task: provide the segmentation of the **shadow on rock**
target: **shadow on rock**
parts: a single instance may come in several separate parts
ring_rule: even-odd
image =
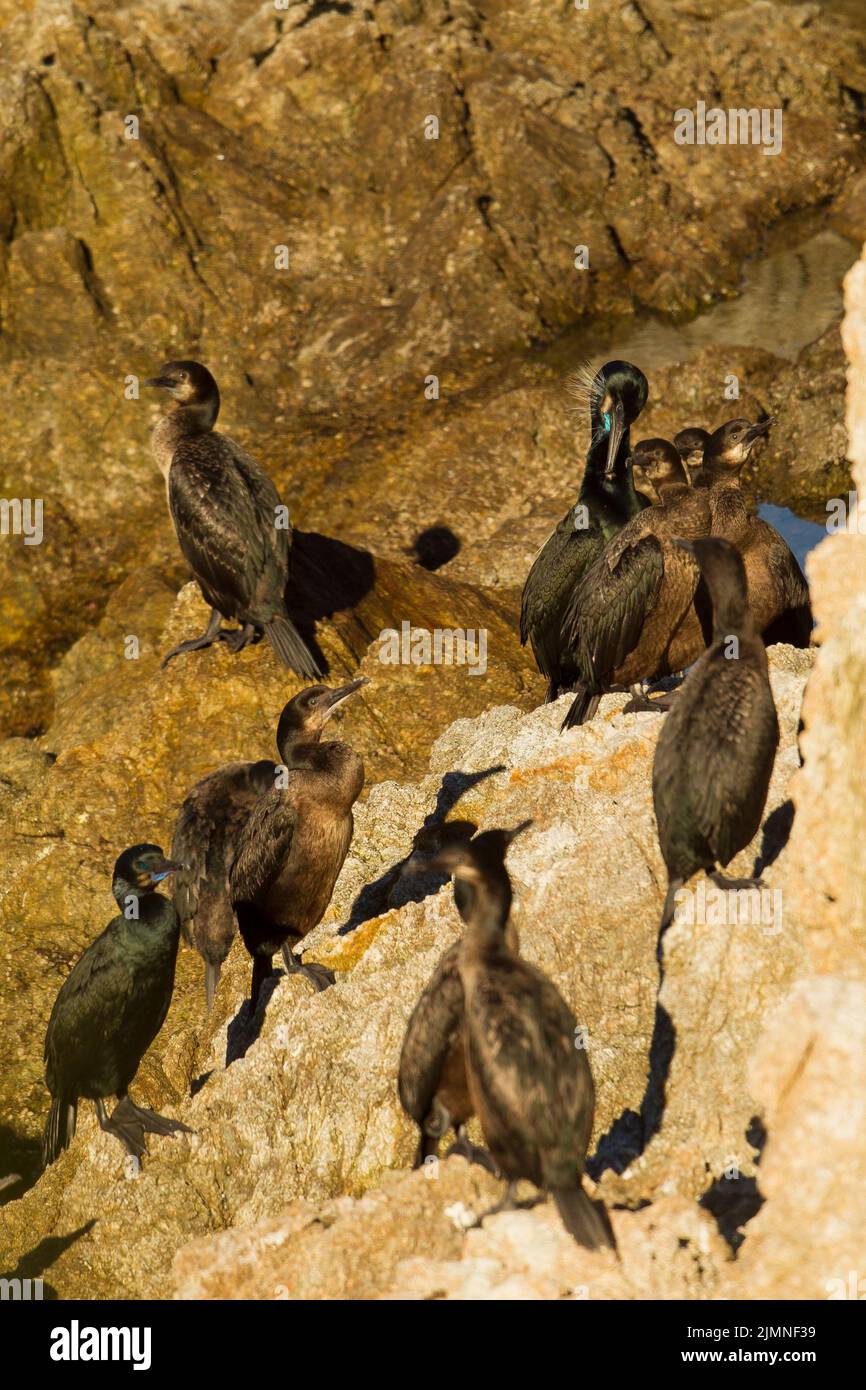
[[[403,552],[424,569],[435,571],[441,568],[456,556],[461,548],[461,541],[449,527],[442,525],[437,525],[421,531],[410,546]]]
[[[35,1247],[20,1257],[15,1268],[5,1272],[0,1277],[7,1279],[31,1280],[41,1278],[45,1270],[51,1267],[60,1256],[83,1236],[88,1234],[96,1226],[96,1220],[92,1219],[68,1235],[46,1237]],[[41,1298],[47,1300],[57,1300],[59,1296],[56,1290],[49,1284],[43,1284]]]
[[[377,878],[362,888],[352,905],[348,921],[340,928],[338,935],[345,936],[361,925],[388,910],[398,908],[410,902],[418,902],[436,893],[447,880],[447,876],[435,871],[406,875],[403,871],[408,861],[408,855],[388,868]],[[445,774],[437,794],[436,805],[413,839],[413,851],[419,845],[419,840],[432,830],[443,825],[449,813],[466,792],[484,780],[504,770],[501,764],[473,773],[454,771]]]

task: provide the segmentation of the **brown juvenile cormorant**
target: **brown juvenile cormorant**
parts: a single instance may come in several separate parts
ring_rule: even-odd
[[[809,648],[813,621],[808,583],[796,558],[784,539],[769,523],[754,514],[747,505],[737,477],[732,477],[726,485],[717,485],[714,489],[712,533],[728,540],[736,546],[744,561],[749,601],[756,627],[766,645],[786,643],[799,648]]]
[[[649,700],[639,690],[640,680],[657,680],[685,669],[705,649],[711,633],[711,616],[705,588],[699,588],[700,573],[692,557],[672,543],[676,536],[692,539],[709,534],[714,527],[714,508],[720,489],[730,487],[757,439],[769,427],[768,419],[757,424],[734,419],[715,431],[706,445],[700,486],[673,488],[663,504],[649,508],[628,523],[610,543],[579,584],[564,618],[563,637],[571,646],[579,673],[574,699],[561,727],[579,726],[594,714],[601,693],[631,687],[634,696],[627,709],[667,709],[671,699]],[[672,465],[677,452],[671,443],[654,441],[666,450]]]
[[[615,1246],[605,1210],[582,1190],[582,1176],[593,1124],[594,1086],[586,1049],[580,1046],[576,1020],[551,980],[511,950],[506,937],[511,901],[511,885],[503,860],[515,832],[499,831],[446,847],[434,862],[471,890],[462,909],[467,925],[457,952],[457,968],[463,995],[465,1068],[472,1109],[479,1119],[491,1157],[509,1184],[501,1210],[513,1205],[515,1183],[525,1178],[553,1196],[566,1228],[578,1243],[591,1248]]]
[[[690,486],[690,479],[684,463],[679,454],[665,439],[652,438],[639,441],[633,448],[629,461],[631,465],[635,488],[654,506],[670,501],[676,493]]]
[[[83,1098],[94,1100],[100,1127],[120,1139],[128,1153],[140,1158],[145,1151],[144,1133],[171,1134],[189,1127],[134,1104],[127,1093],[143,1056],[162,1026],[172,997],[180,926],[173,905],[155,890],[157,884],[178,868],[155,844],[139,844],[122,852],[113,870],[112,892],[121,910],[77,961],[57,995],[49,1020],[45,1042],[46,1081],[53,1100],[43,1139],[43,1165],[51,1164],[74,1137],[78,1102]],[[119,1102],[109,1119],[103,1102],[114,1094]]]
[[[278,743],[287,771],[284,780],[259,799],[238,838],[229,877],[231,901],[245,946],[252,958],[251,1007],[255,1008],[262,982],[271,974],[273,953],[281,950],[287,973],[302,973],[321,989],[334,982],[333,973],[319,964],[300,965],[292,948],[322,920],[353,835],[352,807],[364,785],[363,759],[345,742],[320,742],[322,730],[339,705],[368,682],[362,677],[336,690],[317,685],[302,692],[286,706],[280,721]]]
[[[674,436],[673,443],[677,450],[681,459],[691,474],[696,473],[702,466],[705,447],[710,437],[710,433],[705,429],[698,427],[689,427],[680,431]]]
[[[259,799],[274,787],[278,768],[274,761],[264,760],[255,763],[234,762],[206,776],[191,789],[179,812],[171,848],[172,858],[184,864],[174,877],[172,896],[185,940],[199,952],[205,964],[205,986],[207,1006],[210,1010],[222,968],[237,930],[237,921],[230,894],[229,878],[240,834]],[[276,744],[280,748],[279,729]]]
[[[456,942],[444,952],[409,1020],[399,1063],[398,1090],[402,1107],[419,1127],[420,1137],[415,1166],[421,1166],[427,1157],[438,1154],[439,1143],[450,1128],[455,1131],[456,1141],[448,1152],[495,1168],[487,1154],[471,1143],[465,1127],[474,1112],[466,1075],[463,1021],[463,993],[457,959],[460,943]],[[530,822],[525,823],[510,831],[496,830],[482,832],[472,841],[474,855],[489,864],[510,907],[511,887],[503,862],[508,845]],[[447,823],[438,828],[435,863],[442,868],[445,846],[459,846],[468,842],[467,822]],[[454,881],[454,899],[464,923],[471,921],[475,894],[470,884]],[[425,872],[431,868],[431,858],[416,850],[403,872]],[[505,928],[506,943],[516,955],[519,947],[517,932],[509,916]],[[448,872],[455,860],[447,859]]]
[[[630,447],[630,427],[643,410],[649,392],[646,378],[638,368],[624,361],[610,361],[597,372],[589,388],[591,438],[577,505],[568,511],[536,556],[525,583],[522,599],[520,625],[521,645],[530,641],[538,668],[548,681],[547,702],[571,687],[579,675],[570,652],[561,642],[562,617],[575,586],[610,538],[648,503],[635,490],[627,461]]]
[[[660,928],[660,938],[673,918],[677,890],[696,872],[723,867],[752,840],[761,825],[779,737],[778,721],[769,679],[766,649],[756,628],[748,602],[744,564],[736,548],[724,539],[711,537],[678,543],[696,559],[709,591],[713,612],[713,641],[689,673],[658,738],[653,767],[653,798],[661,852],[668,870],[668,888]],[[721,888],[753,886],[752,880],[728,880],[716,872],[712,875]]]
[[[166,479],[169,508],[182,551],[212,612],[206,633],[175,646],[164,658],[163,666],[176,654],[204,648],[221,639],[236,653],[264,631],[282,664],[304,677],[320,678],[321,672],[286,611],[285,593],[289,575],[290,529],[277,525],[280,500],[274,484],[257,462],[234,442],[214,429],[220,406],[218,386],[208,369],[195,361],[169,361],[144,385],[166,389],[178,405],[158,422],[152,433],[152,454]],[[222,618],[241,622],[238,630],[221,629]]]

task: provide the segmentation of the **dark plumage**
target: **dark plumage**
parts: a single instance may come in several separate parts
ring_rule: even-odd
[[[492,1168],[490,1157],[470,1142],[464,1127],[474,1112],[466,1075],[463,1018],[463,992],[458,969],[459,941],[445,951],[409,1019],[401,1055],[398,1074],[398,1091],[403,1108],[419,1127],[420,1135],[415,1167],[420,1166],[426,1158],[438,1153],[439,1143],[449,1129],[454,1129],[457,1139],[448,1154],[456,1153]],[[431,867],[431,849],[441,854],[446,845],[466,844],[475,826],[465,822],[447,822],[436,829],[435,842],[426,853],[417,847],[403,872],[423,872]],[[475,896],[471,884],[455,882],[455,902],[464,921],[471,920]],[[513,831],[485,831],[473,841],[475,855],[484,854],[489,841],[496,850],[505,836],[507,844],[522,828]],[[509,917],[505,930],[508,947],[517,954],[519,944],[516,930]],[[502,891],[510,903],[510,882],[501,865]]]
[[[173,900],[186,941],[198,951],[205,964],[205,987],[208,1010],[212,1005],[222,966],[237,931],[237,918],[231,901],[229,879],[240,835],[259,799],[274,787],[278,764],[264,759],[256,763],[234,762],[206,776],[191,789],[179,812],[171,848],[172,858],[183,864],[174,877]]]
[[[697,560],[711,597],[713,612],[713,641],[691,670],[658,738],[653,767],[653,798],[661,850],[668,872],[668,890],[660,928],[663,933],[673,918],[676,892],[695,872],[723,867],[752,840],[761,824],[779,737],[777,717],[769,680],[766,651],[748,605],[744,564],[737,550],[725,540],[713,537],[682,543]],[[743,886],[749,881],[731,882],[718,878],[722,886]]]
[[[716,430],[705,448],[701,485],[671,487],[660,505],[649,508],[628,523],[605,549],[577,587],[563,621],[563,640],[570,646],[579,675],[573,702],[562,724],[563,729],[581,724],[594,713],[601,693],[636,686],[643,680],[656,680],[684,669],[702,652],[710,639],[711,617],[706,591],[699,586],[700,573],[692,558],[673,543],[675,537],[698,538],[714,530],[714,509],[720,488],[730,486],[768,422],[757,424],[735,419]],[[648,701],[636,688],[630,708],[667,709],[669,701]],[[657,449],[665,450],[672,469],[677,451],[665,441],[652,441]]]
[[[170,901],[154,891],[155,885],[178,867],[155,845],[141,844],[129,848],[116,860],[111,891],[122,910],[79,958],[59,991],[50,1015],[45,1042],[46,1082],[53,1099],[43,1141],[43,1163],[47,1166],[69,1145],[75,1132],[77,1105],[81,1098],[93,1099],[101,1127],[118,1138],[129,1153],[139,1158],[144,1152],[144,1132],[170,1134],[188,1127],[133,1104],[127,1092],[144,1054],[160,1030],[171,1001],[179,936],[179,921]],[[119,1101],[109,1120],[103,1101],[113,1094]]]
[[[737,478],[732,478],[727,486],[714,488],[713,533],[728,540],[736,546],[744,561],[749,602],[757,629],[766,645],[783,642],[801,648],[809,647],[813,622],[808,583],[796,558],[784,539],[769,523],[758,517],[748,508]]]
[[[503,1207],[513,1205],[515,1182],[525,1178],[553,1196],[567,1229],[579,1243],[593,1249],[614,1244],[604,1207],[591,1201],[582,1186],[582,1175],[593,1123],[594,1087],[586,1050],[576,1045],[577,1027],[574,1016],[551,981],[510,949],[506,936],[511,900],[510,880],[504,866],[504,854],[517,831],[493,831],[467,843],[448,846],[434,862],[472,890],[463,909],[467,926],[457,951],[457,971],[463,995],[465,1072],[472,1109],[477,1115],[492,1158],[509,1183]]]
[[[609,539],[647,503],[635,490],[627,461],[630,441],[629,428],[643,410],[648,394],[647,380],[637,367],[623,361],[611,361],[598,371],[589,388],[591,439],[576,508],[569,510],[536,556],[524,586],[520,622],[521,644],[530,641],[538,668],[548,681],[547,701],[571,688],[578,675],[570,651],[560,641],[563,615],[573,589]]]
[[[220,406],[219,390],[208,369],[192,360],[167,362],[145,385],[166,389],[177,403],[176,409],[159,421],[152,434],[152,452],[166,479],[169,508],[182,551],[213,611],[205,634],[180,644],[165,656],[163,666],[176,654],[205,647],[220,639],[237,652],[264,630],[281,663],[306,678],[320,678],[318,666],[287,614],[285,596],[289,573],[290,528],[278,526],[279,496],[271,480],[255,460],[230,439],[214,430]],[[222,630],[221,618],[241,621],[240,630]]]
[[[244,943],[253,960],[251,1006],[255,1007],[262,982],[271,973],[273,953],[281,949],[287,972],[304,974],[321,989],[333,982],[333,974],[318,964],[300,965],[292,948],[318,924],[326,909],[353,835],[352,807],[364,786],[363,760],[346,742],[319,742],[324,725],[340,704],[368,682],[362,677],[336,690],[315,685],[295,697],[282,712],[277,739],[287,772],[257,803],[239,835],[229,875],[230,896]]]

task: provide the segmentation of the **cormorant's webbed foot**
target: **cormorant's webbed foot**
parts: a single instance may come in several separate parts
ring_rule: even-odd
[[[738,890],[761,889],[767,886],[760,877],[752,878],[729,878],[720,871],[716,871],[709,875],[712,882],[722,890]]]
[[[317,990],[321,991],[328,988],[336,983],[336,977],[334,972],[323,965],[316,963],[303,964],[294,953],[290,943],[285,943],[281,949],[283,960],[287,974],[301,974],[311,981]]]
[[[127,1093],[119,1102],[112,1113],[110,1124],[115,1127],[119,1122],[121,1126],[136,1124],[143,1132],[169,1136],[179,1132],[194,1133],[193,1129],[181,1122],[159,1114],[153,1110],[136,1105]]]
[[[128,1154],[137,1159],[141,1159],[146,1153],[143,1124],[130,1114],[118,1113],[122,1109],[119,1104],[110,1118],[107,1114],[103,1099],[96,1099],[95,1104],[98,1121],[102,1129],[119,1140]]]
[[[212,645],[215,641],[219,640],[222,617],[218,610],[213,609],[206,631],[198,637],[182,642],[170,650],[163,659],[161,665],[163,669],[167,666],[168,662],[176,656],[190,651],[203,649]]]
[[[650,698],[639,686],[631,686],[632,697],[623,708],[623,713],[644,711],[659,712],[665,712],[670,708],[675,696],[672,692],[654,699]]]
[[[244,649],[247,645],[255,640],[258,634],[254,625],[246,622],[240,629],[220,629],[218,636],[219,640],[223,641],[232,653],[237,653]]]
[[[466,1132],[465,1127],[461,1125],[457,1132],[457,1138],[447,1151],[446,1157],[457,1156],[463,1157],[467,1162],[477,1164],[496,1177],[501,1177],[501,1173],[493,1158],[486,1149],[471,1142]]]

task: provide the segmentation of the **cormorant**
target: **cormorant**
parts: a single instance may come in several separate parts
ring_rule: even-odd
[[[593,1123],[594,1086],[586,1050],[577,1044],[578,1032],[575,1018],[550,979],[510,950],[506,937],[511,901],[511,883],[503,862],[508,847],[518,830],[490,832],[467,843],[448,845],[434,862],[472,890],[466,901],[466,930],[457,950],[457,968],[463,995],[465,1068],[470,1099],[494,1162],[508,1181],[507,1195],[497,1211],[514,1205],[514,1186],[523,1178],[552,1195],[567,1229],[577,1242],[589,1248],[615,1247],[605,1208],[589,1199],[581,1183]]]
[[[299,694],[284,709],[277,732],[278,745],[287,770],[283,786],[277,783],[257,803],[239,835],[229,875],[230,896],[244,943],[252,958],[251,1009],[255,1008],[262,982],[271,974],[273,953],[281,949],[287,973],[302,973],[321,989],[334,982],[333,972],[318,964],[300,965],[292,948],[314,928],[324,915],[351,842],[354,827],[352,808],[364,785],[363,759],[345,742],[320,742],[322,730],[340,704],[369,682],[363,676],[336,690],[314,685]]]
[[[591,438],[577,505],[568,511],[536,556],[523,589],[520,625],[521,645],[529,639],[539,671],[548,679],[547,702],[572,687],[579,675],[571,654],[561,641],[562,618],[574,587],[610,538],[648,503],[635,490],[629,466],[630,427],[644,409],[649,389],[644,373],[630,363],[616,360],[606,363],[593,378],[589,387]]]
[[[121,910],[77,961],[57,995],[49,1020],[45,1042],[46,1082],[53,1099],[43,1141],[43,1166],[51,1164],[74,1137],[78,1102],[83,1098],[94,1100],[100,1127],[120,1139],[127,1152],[138,1158],[145,1152],[144,1133],[171,1134],[177,1131],[191,1132],[187,1126],[134,1104],[127,1092],[143,1056],[163,1024],[172,996],[180,926],[172,903],[155,891],[156,885],[179,867],[154,844],[138,844],[122,852],[113,870],[112,892]],[[113,1094],[119,1101],[109,1119],[103,1102]]]
[[[562,637],[570,645],[579,675],[572,704],[561,728],[578,726],[593,716],[602,692],[630,687],[634,695],[627,709],[667,709],[672,697],[651,701],[640,692],[639,681],[660,679],[687,668],[705,648],[710,638],[712,621],[706,589],[699,587],[700,573],[693,559],[673,544],[674,537],[697,538],[714,530],[714,511],[721,489],[729,489],[757,439],[769,427],[769,419],[755,424],[740,419],[728,422],[715,431],[706,445],[699,486],[672,488],[663,504],[649,508],[628,523],[605,549],[578,586],[565,615]],[[673,469],[677,452],[671,443],[654,441]]]
[[[173,880],[173,899],[185,940],[199,952],[205,964],[205,985],[207,1008],[211,1009],[223,962],[229,953],[238,925],[230,894],[229,878],[240,833],[260,798],[274,788],[278,767],[272,760],[255,762],[234,762],[208,775],[192,787],[179,812],[171,848],[172,858],[183,863]],[[287,763],[282,747],[279,756]]]
[[[636,490],[654,506],[671,501],[676,493],[690,486],[690,478],[680,454],[664,439],[652,438],[639,441],[633,449],[629,459]]]
[[[222,639],[236,653],[264,631],[282,664],[304,677],[320,679],[319,667],[287,614],[285,594],[289,573],[290,528],[277,526],[280,500],[274,484],[257,462],[234,442],[214,429],[220,406],[219,388],[210,372],[196,361],[169,361],[144,385],[166,389],[178,405],[154,427],[151,440],[152,454],[166,479],[169,508],[182,551],[212,612],[206,633],[175,646],[164,658],[163,666],[177,654],[202,648]],[[221,618],[241,621],[240,630],[222,629]]]
[[[456,942],[443,953],[409,1020],[401,1054],[398,1075],[398,1091],[403,1109],[419,1125],[420,1137],[414,1167],[420,1167],[426,1158],[437,1154],[440,1140],[452,1128],[457,1137],[447,1155],[457,1154],[489,1168],[496,1168],[488,1154],[470,1142],[465,1126],[474,1113],[466,1075],[463,1018],[463,993],[457,961],[460,942]],[[441,868],[441,855],[446,846],[466,845],[476,827],[468,822],[448,822],[435,828],[435,845],[425,852],[417,846],[403,871],[407,873],[428,872],[434,860]],[[499,830],[485,831],[473,838],[474,854],[499,864],[498,876],[510,903],[511,884],[501,862],[512,839],[524,829],[528,822],[511,831]],[[455,903],[465,923],[472,919],[475,894],[469,883],[454,881]],[[516,929],[509,916],[505,928],[506,942],[515,955],[520,947]]]
[[[728,540],[736,546],[744,561],[749,601],[756,627],[767,646],[782,642],[800,648],[809,648],[813,623],[808,583],[795,556],[781,535],[767,522],[753,513],[747,505],[738,480],[735,475],[725,483],[714,486],[712,533]]]
[[[668,870],[668,889],[660,926],[660,939],[674,915],[676,893],[695,872],[723,867],[752,840],[761,824],[779,738],[778,721],[769,679],[766,649],[756,628],[748,602],[744,562],[734,546],[721,538],[711,537],[675,543],[696,559],[712,599],[714,640],[689,673],[658,738],[653,767],[653,798],[661,852]],[[752,880],[727,880],[719,873],[711,874],[720,887],[753,887]]]
[[[705,429],[698,427],[689,427],[680,431],[674,436],[673,443],[677,450],[682,461],[691,473],[697,472],[702,466],[705,447],[710,437],[710,433]]]

